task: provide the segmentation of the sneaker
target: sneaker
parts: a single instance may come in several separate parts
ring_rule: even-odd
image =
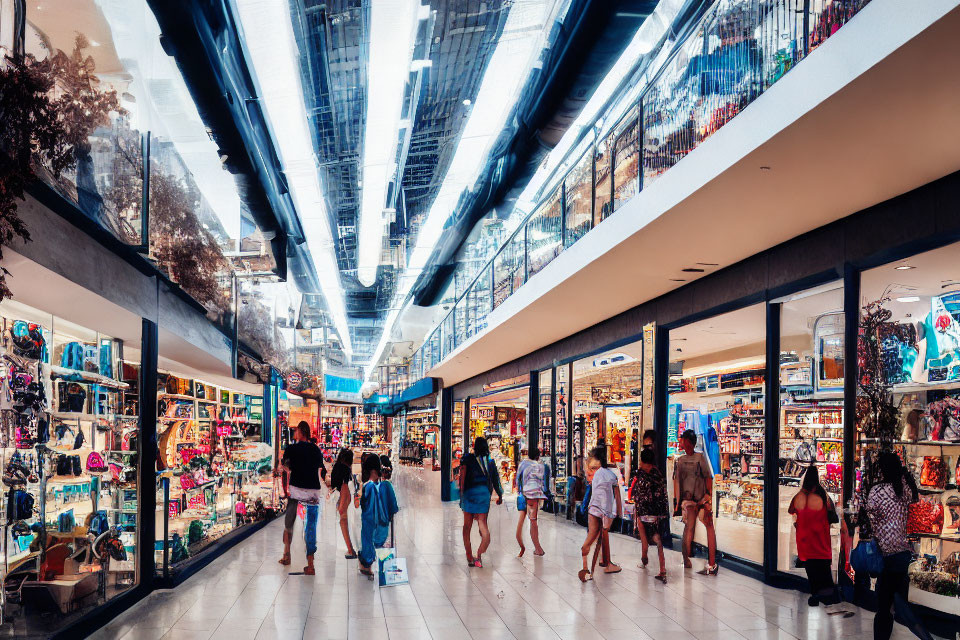
[[[709,575],[716,576],[719,570],[719,566],[720,565],[716,564],[711,566],[706,564],[703,569],[697,572],[700,575]]]

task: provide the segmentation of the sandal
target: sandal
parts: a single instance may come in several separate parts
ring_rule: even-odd
[[[473,567],[477,568],[481,568],[483,567],[481,559],[478,556],[474,561]]]
[[[345,554],[344,558],[349,560],[356,559],[357,559],[358,556],[357,556],[356,552],[353,552]]]
[[[285,553],[287,554],[283,554],[282,558],[278,561],[280,565],[289,566],[291,563],[291,557],[289,553]]]
[[[662,573],[655,576],[655,579],[666,585],[667,581],[666,573]]]
[[[622,571],[622,567],[612,563],[610,563],[603,573],[608,574],[614,574],[618,573]],[[613,570],[608,569],[610,566],[615,567],[617,568]]]
[[[316,572],[314,567],[308,566],[304,566],[303,571],[304,575],[316,575]]]

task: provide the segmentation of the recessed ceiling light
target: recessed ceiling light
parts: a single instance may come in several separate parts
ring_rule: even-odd
[[[916,296],[905,296],[896,298],[897,301],[903,303],[908,303],[917,302],[921,299]]]
[[[894,268],[897,270],[907,270],[914,269],[915,267],[908,265],[900,265]]]

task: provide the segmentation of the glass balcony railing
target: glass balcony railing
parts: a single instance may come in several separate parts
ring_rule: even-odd
[[[604,138],[574,149],[582,154],[564,176],[551,180],[558,185],[549,191],[458,298],[453,307],[411,359],[410,383],[420,379],[461,345],[485,329],[487,315],[560,254],[663,174],[730,120],[859,12],[870,0],[719,0],[712,5],[683,39],[668,42],[647,56],[659,63],[637,100]]]

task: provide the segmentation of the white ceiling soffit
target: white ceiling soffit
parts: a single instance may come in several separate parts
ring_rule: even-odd
[[[295,207],[303,227],[307,246],[313,259],[322,292],[348,357],[352,352],[344,299],[332,232],[328,222],[325,200],[320,184],[316,157],[314,152],[300,78],[298,51],[292,28],[289,4],[286,0],[234,0],[241,38],[258,93],[261,98]]]
[[[852,20],[739,115],[539,273],[487,317],[487,329],[464,344],[429,374],[451,385],[550,344],[680,286],[681,269],[699,262],[729,265],[816,228],[920,186],[960,169],[960,148],[953,135],[960,106],[960,84],[954,80],[960,63],[960,12],[957,0],[904,3],[894,0],[874,0]]]

